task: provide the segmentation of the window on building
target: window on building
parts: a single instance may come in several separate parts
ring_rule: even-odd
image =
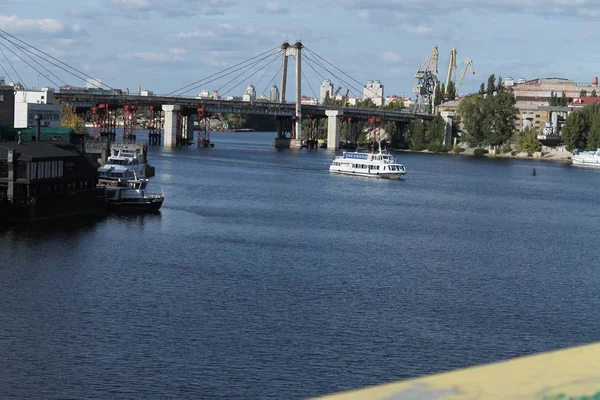
[[[4,95],[2,94],[0,94],[0,101],[4,101]]]

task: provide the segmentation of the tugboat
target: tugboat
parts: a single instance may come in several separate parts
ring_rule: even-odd
[[[98,184],[106,189],[106,201],[109,209],[116,211],[149,212],[158,212],[162,205],[164,200],[164,193],[150,193],[146,192],[146,187],[149,179],[135,177],[134,179],[124,180],[112,180],[100,179]]]

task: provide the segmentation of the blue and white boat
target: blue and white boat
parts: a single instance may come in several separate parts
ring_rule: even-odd
[[[333,173],[380,178],[395,179],[399,179],[406,174],[406,168],[401,164],[397,163],[395,159],[390,153],[381,151],[381,145],[379,152],[366,153],[362,152],[343,152],[343,156],[336,156],[330,166],[329,171]]]

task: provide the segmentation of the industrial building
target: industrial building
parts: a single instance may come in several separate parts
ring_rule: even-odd
[[[24,90],[16,90],[14,95],[15,99],[14,108],[14,128],[23,128],[35,126],[34,115],[39,114],[42,120],[42,127],[61,128],[62,106],[59,104],[54,104],[54,89],[42,88],[42,89]]]
[[[508,83],[512,90],[518,103],[525,103],[541,105],[549,105],[549,101],[552,93],[560,95],[565,92],[566,97],[573,99],[580,97],[582,91],[590,95],[595,91],[600,92],[598,84],[598,76],[591,79],[589,83],[580,83],[564,78],[552,77],[550,78],[538,78],[530,80],[519,80],[520,83],[514,83],[510,85],[510,80]]]

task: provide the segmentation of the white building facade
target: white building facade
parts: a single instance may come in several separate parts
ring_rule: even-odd
[[[320,93],[319,102],[322,104],[327,96],[327,92],[328,93],[330,98],[333,98],[333,86],[332,82],[328,79],[327,79],[321,84],[320,89]]]
[[[62,106],[59,104],[54,104],[54,90],[47,88],[43,88],[38,90],[17,90],[15,93],[15,105],[14,128],[25,128],[35,126],[35,114],[41,115],[41,126],[57,128],[61,128]]]
[[[276,85],[274,85],[270,88],[269,97],[269,101],[272,102],[279,102],[279,90]]]
[[[245,101],[255,101],[256,99],[256,92],[254,87],[251,83],[247,88],[245,94],[242,96],[242,100]]]
[[[364,99],[369,98],[378,106],[382,106],[384,101],[384,87],[382,83],[378,80],[368,81],[364,88],[363,93]]]

